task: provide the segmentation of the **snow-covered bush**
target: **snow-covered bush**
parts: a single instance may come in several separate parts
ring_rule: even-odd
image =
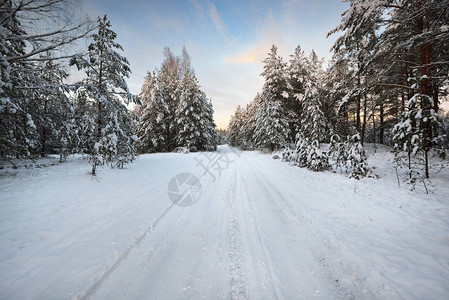
[[[370,168],[368,168],[366,152],[364,150],[360,140],[360,136],[358,133],[354,135],[349,137],[348,138],[346,143],[347,153],[346,166],[349,171],[349,178],[353,178],[358,179],[365,177],[371,174]]]
[[[295,163],[300,167],[307,167],[308,157],[308,151],[310,143],[310,141],[299,133],[298,133],[296,137],[297,142],[296,143]]]
[[[330,166],[328,162],[328,157],[326,152],[322,150],[319,146],[319,142],[316,140],[313,141],[308,145],[307,150],[307,160],[306,164],[308,169],[314,171],[323,171],[327,170],[331,167]]]
[[[394,146],[395,160],[398,166],[406,165],[408,169],[408,176],[413,184],[416,180],[416,174],[421,173],[417,170],[413,170],[413,166],[412,159],[414,158],[420,165],[424,167],[424,174],[425,178],[429,178],[429,170],[428,153],[431,147],[441,144],[442,136],[438,135],[441,124],[436,113],[432,107],[433,99],[426,95],[417,93],[407,102],[407,109],[398,116],[398,121],[392,130]],[[433,137],[431,132],[437,133]],[[416,84],[420,83],[418,79]]]
[[[344,142],[341,142],[341,138],[336,134],[333,134],[330,139],[329,149],[327,154],[329,163],[335,169],[339,169],[341,173],[346,166],[346,156],[347,158],[346,146]]]
[[[286,147],[282,153],[282,161],[287,162],[291,162],[295,160],[296,151],[295,150],[290,148],[291,147]]]

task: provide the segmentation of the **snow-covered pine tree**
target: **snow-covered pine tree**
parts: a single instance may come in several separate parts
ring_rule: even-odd
[[[347,155],[346,162],[346,166],[349,171],[349,178],[362,179],[360,178],[368,176],[372,173],[368,166],[366,153],[361,143],[361,139],[359,133],[348,137],[346,143]]]
[[[289,135],[289,128],[283,107],[280,101],[272,100],[274,96],[266,92],[262,94],[261,100],[256,113],[256,125],[254,135],[254,140],[257,146],[261,148],[268,148],[272,151],[287,144]]]
[[[140,117],[138,129],[138,136],[140,140],[140,150],[142,153],[162,151],[165,144],[165,129],[160,112],[165,108],[160,102],[161,98],[158,89],[158,84],[156,74],[148,72],[142,87],[141,90],[140,97],[142,105],[138,106]]]
[[[171,151],[177,147],[176,138],[178,131],[176,120],[176,110],[178,106],[181,93],[181,70],[179,66],[180,62],[170,51],[166,49],[166,58],[158,74],[157,80],[158,86],[154,104],[157,112],[157,121],[158,131],[163,131],[161,136],[155,138],[163,142],[162,147],[163,151]]]
[[[275,101],[280,101],[283,106],[285,101],[289,96],[287,86],[287,79],[286,64],[283,60],[281,56],[279,56],[277,52],[278,48],[273,44],[267,58],[263,60],[264,65],[264,69],[261,74],[264,78],[265,82],[263,88],[263,92],[270,96],[270,100]]]
[[[185,147],[192,151],[203,150],[203,146],[206,142],[203,137],[206,132],[201,132],[208,127],[202,124],[203,122],[207,122],[207,120],[203,119],[203,112],[205,103],[203,101],[196,77],[189,70],[184,76],[181,86],[182,91],[176,114],[178,132],[176,137],[176,141],[178,145]]]
[[[36,78],[38,85],[45,87],[45,92],[38,92],[37,98],[35,98],[29,109],[31,113],[39,134],[36,151],[42,156],[51,153],[59,153],[62,162],[68,154],[73,151],[77,143],[77,135],[75,130],[74,109],[73,105],[68,96],[69,89],[62,83],[68,76],[68,74],[63,66],[57,62],[52,61],[49,52],[42,56],[43,61],[39,63],[41,69]]]
[[[242,142],[241,149],[252,149],[256,147],[254,139],[256,127],[257,117],[257,111],[260,101],[260,96],[258,92],[253,101],[249,103],[244,111],[243,123],[241,130]]]
[[[286,107],[287,117],[291,134],[291,140],[294,141],[300,126],[300,119],[302,111],[302,103],[305,93],[306,83],[309,79],[309,71],[307,67],[307,60],[301,47],[298,45],[295,49],[294,54],[291,54],[287,70],[288,77],[287,84],[289,97],[286,100]]]
[[[115,32],[110,29],[110,23],[106,15],[98,20],[98,31],[91,36],[93,41],[88,48],[88,58],[78,57],[73,59],[71,63],[86,71],[87,78],[84,82],[83,92],[87,98],[94,102],[95,108],[95,119],[96,126],[94,134],[94,144],[90,152],[90,161],[92,165],[92,175],[96,174],[97,167],[106,163],[112,163],[118,159],[122,162],[131,161],[135,158],[135,146],[133,142],[136,138],[128,122],[132,122],[131,118],[125,117],[128,113],[127,109],[123,102],[136,101],[134,97],[129,93],[125,78],[129,76],[130,70],[128,60],[115,51],[124,49],[115,40],[117,36]]]
[[[16,157],[30,157],[31,154],[40,153],[42,149],[38,132],[42,133],[42,128],[37,128],[35,124],[43,120],[36,109],[40,104],[40,97],[49,93],[49,85],[41,78],[46,62],[63,60],[71,56],[67,51],[67,45],[87,35],[92,29],[83,22],[77,23],[72,12],[69,1],[36,0],[22,1],[5,0],[0,2],[0,154],[1,158]],[[62,51],[64,46],[64,55],[58,56]],[[39,117],[38,121],[32,118]],[[48,53],[51,55],[42,55]]]
[[[347,156],[346,145],[343,141],[342,143],[340,136],[337,134],[331,134],[330,139],[329,149],[327,153],[330,167],[331,165],[335,170],[339,169],[341,173],[342,172],[344,167],[346,172],[346,162]]]
[[[356,130],[363,133],[361,118],[362,114],[362,104],[363,110],[367,110],[366,101],[361,100],[366,97],[366,90],[361,89],[365,85],[364,78],[368,70],[367,65],[369,64],[372,54],[371,52],[376,42],[376,34],[379,30],[379,22],[382,15],[380,7],[384,6],[381,2],[368,0],[347,0],[350,4],[350,8],[343,13],[341,23],[328,33],[328,36],[340,31],[344,33],[337,39],[332,48],[333,52],[339,54],[344,54],[344,58],[350,61],[351,67],[355,70],[353,79],[356,83],[355,87],[349,91],[345,99],[346,108],[350,111],[354,111],[355,115],[355,124]]]
[[[0,5],[0,65],[1,69],[0,78],[0,155],[2,158],[13,157],[28,157],[33,144],[33,137],[36,133],[36,127],[30,115],[26,109],[27,99],[25,91],[15,87],[27,85],[20,81],[21,76],[19,70],[25,71],[23,80],[32,73],[31,65],[22,62],[9,59],[8,58],[25,55],[25,41],[23,38],[26,34],[15,12],[17,8],[12,1],[3,1]]]
[[[201,119],[200,127],[201,139],[201,144],[199,144],[199,149],[203,150],[212,151],[216,150],[218,142],[218,136],[215,123],[213,117],[214,112],[212,103],[211,99],[208,99],[206,95],[203,91],[200,91],[200,98],[202,102]]]
[[[325,73],[323,72],[322,67],[323,60],[319,60],[313,49],[306,61],[306,65],[308,69],[309,75],[308,79],[305,83],[305,89],[302,103],[303,109],[303,114],[301,118],[301,127],[305,134],[313,140],[317,140],[321,142],[326,139],[329,125],[325,116],[322,110],[323,103],[322,94],[324,78]]]
[[[102,156],[107,158],[107,161],[111,163],[112,167],[114,163],[118,168],[123,168],[124,164],[135,160],[137,153],[137,148],[139,140],[135,133],[137,130],[135,115],[134,113],[129,111],[121,102],[111,102],[111,104],[116,106],[115,109],[110,109],[109,112],[108,122],[103,130],[103,140],[98,144],[106,146],[100,147],[100,151],[103,151]]]
[[[234,147],[241,147],[243,138],[241,134],[242,127],[245,120],[244,119],[244,110],[240,107],[242,106],[238,105],[235,112],[231,117],[228,127],[228,129],[227,140],[230,145]]]
[[[313,93],[309,94],[306,94],[303,104],[304,108],[303,113],[301,119],[301,130],[305,135],[309,136],[311,140],[315,140],[318,141],[318,145],[326,139],[328,135],[329,129],[328,123],[326,118],[321,108],[321,104],[320,95],[317,93]]]
[[[441,137],[436,133],[433,137],[428,135],[428,128],[434,128],[439,128],[440,124],[437,113],[433,110],[433,99],[424,94],[416,93],[407,103],[407,109],[399,115],[398,122],[392,129],[395,156],[397,163],[402,163],[401,154],[405,152],[407,159],[406,163],[410,180],[415,181],[418,172],[413,170],[412,165],[412,158],[422,154],[424,163],[424,177],[429,179],[429,170],[428,153],[432,145],[436,145]],[[419,78],[414,81],[417,88],[421,82]],[[436,129],[433,131],[437,133],[440,132]]]
[[[256,121],[253,139],[256,146],[262,148],[268,148],[272,151],[276,148],[287,145],[290,137],[290,131],[288,122],[285,111],[286,101],[289,98],[287,85],[286,64],[277,53],[277,47],[273,45],[268,56],[264,61],[264,70],[260,75],[264,77],[265,81],[257,108],[256,113]]]
[[[330,165],[329,165],[327,152],[322,150],[319,144],[318,140],[315,139],[310,143],[308,148],[307,149],[307,168],[310,170],[318,172],[319,171],[323,171],[328,170],[330,169]]]
[[[77,135],[78,139],[78,143],[76,149],[78,153],[85,154],[89,154],[93,148],[96,141],[96,126],[97,122],[96,118],[97,104],[94,98],[89,97],[89,93],[85,87],[81,87],[70,93],[70,99],[73,104],[75,112],[75,116],[74,116]]]
[[[306,61],[309,75],[307,80],[304,84],[305,89],[301,104],[302,104],[303,111],[301,117],[301,134],[309,138],[310,142],[307,149],[308,153],[306,166],[310,169],[316,171],[320,171],[328,169],[328,159],[325,153],[320,148],[320,143],[326,139],[329,129],[329,124],[322,110],[322,89],[321,85],[323,81],[322,61],[318,59],[318,58],[313,49],[310,56]]]
[[[325,73],[324,82],[324,90],[323,97],[328,100],[325,102],[328,104],[327,111],[322,111],[328,118],[328,120],[334,132],[340,136],[347,136],[350,132],[349,115],[351,92],[355,90],[355,84],[353,71],[343,53],[335,53],[333,56]]]
[[[293,155],[293,161],[300,167],[307,167],[308,165],[308,153],[310,146],[310,140],[306,137],[300,132],[296,135],[296,147],[295,152]]]
[[[78,136],[77,125],[75,119],[75,110],[72,104],[69,106],[59,114],[63,121],[59,125],[55,130],[55,145],[59,152],[60,158],[59,162],[64,162],[69,154],[79,149],[78,147],[80,140]]]

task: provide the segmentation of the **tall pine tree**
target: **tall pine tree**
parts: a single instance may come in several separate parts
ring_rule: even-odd
[[[129,124],[134,121],[131,114],[127,109],[124,102],[135,101],[134,97],[129,93],[125,78],[129,76],[130,70],[128,60],[115,51],[124,49],[115,41],[117,34],[110,29],[110,23],[106,15],[98,20],[98,32],[92,35],[93,42],[88,47],[87,59],[82,57],[72,60],[72,64],[76,64],[78,68],[86,70],[87,78],[83,84],[84,97],[91,99],[95,107],[94,119],[95,125],[95,131],[89,144],[94,146],[89,150],[92,167],[92,175],[96,174],[96,167],[104,164],[117,162],[122,167],[124,162],[132,161],[135,157],[137,138],[134,133],[134,128]]]

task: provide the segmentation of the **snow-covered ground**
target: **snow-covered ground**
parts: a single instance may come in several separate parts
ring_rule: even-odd
[[[80,157],[71,157],[67,163],[39,168],[0,169],[0,299],[7,299],[332,299],[449,299],[449,178],[447,170],[436,173],[427,195],[419,184],[414,192],[403,184],[398,188],[391,154],[384,148],[379,148],[369,161],[381,179],[367,178],[357,181],[335,173],[315,173],[292,166],[255,151],[241,153],[222,145],[216,153],[173,153],[144,155],[123,170],[103,168],[95,178],[89,175],[89,165]],[[172,178],[180,173],[190,173],[199,178],[202,193],[194,205],[187,207],[173,205],[166,190]]]

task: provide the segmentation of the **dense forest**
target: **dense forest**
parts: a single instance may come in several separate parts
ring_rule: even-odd
[[[178,147],[184,147],[191,151],[208,151],[215,150],[217,145],[217,134],[213,117],[213,109],[211,101],[200,88],[199,83],[191,66],[190,57],[184,47],[182,57],[176,57],[167,47],[164,52],[165,58],[159,71],[152,73],[148,72],[140,94],[142,105],[136,107],[136,113],[140,118],[138,133],[141,143],[141,152],[162,152],[171,151]]]
[[[393,147],[398,164],[408,168],[409,177],[413,179],[420,166],[424,169],[422,176],[429,178],[429,151],[435,151],[444,156],[444,149],[449,147],[447,138],[448,116],[441,113],[440,102],[447,97],[449,79],[449,18],[448,1],[383,1],[351,0],[349,9],[343,12],[341,22],[327,35],[340,34],[332,48],[333,56],[326,70],[314,51],[307,56],[299,45],[286,63],[277,53],[278,48],[274,45],[264,62],[264,69],[261,75],[266,80],[262,90],[245,108],[238,106],[229,124],[229,144],[245,149],[266,148],[272,150],[287,147],[283,155],[285,160],[316,171],[345,166],[353,177],[365,176],[369,174],[362,145],[366,142],[385,144]],[[325,150],[321,143],[329,143]]]
[[[59,154],[61,163],[68,154],[79,153],[86,154],[92,166],[93,176],[98,166],[107,165],[122,167],[126,163],[134,160],[138,152],[171,151],[179,145],[194,150],[215,150],[217,141],[211,101],[200,88],[185,48],[182,58],[175,57],[167,47],[164,53],[166,58],[157,74],[149,72],[139,97],[130,93],[126,81],[131,71],[128,60],[119,53],[124,49],[116,41],[117,35],[111,28],[111,24],[106,15],[93,22],[87,19],[80,21],[72,12],[76,3],[69,1],[36,0],[26,1],[5,0],[0,3],[0,63],[1,67],[0,88],[0,156],[2,160],[33,158],[50,154]],[[69,84],[67,80],[72,66],[86,73],[82,80]],[[70,51],[81,41],[86,41],[88,48],[77,52]],[[130,104],[136,105],[135,112],[129,109]]]

